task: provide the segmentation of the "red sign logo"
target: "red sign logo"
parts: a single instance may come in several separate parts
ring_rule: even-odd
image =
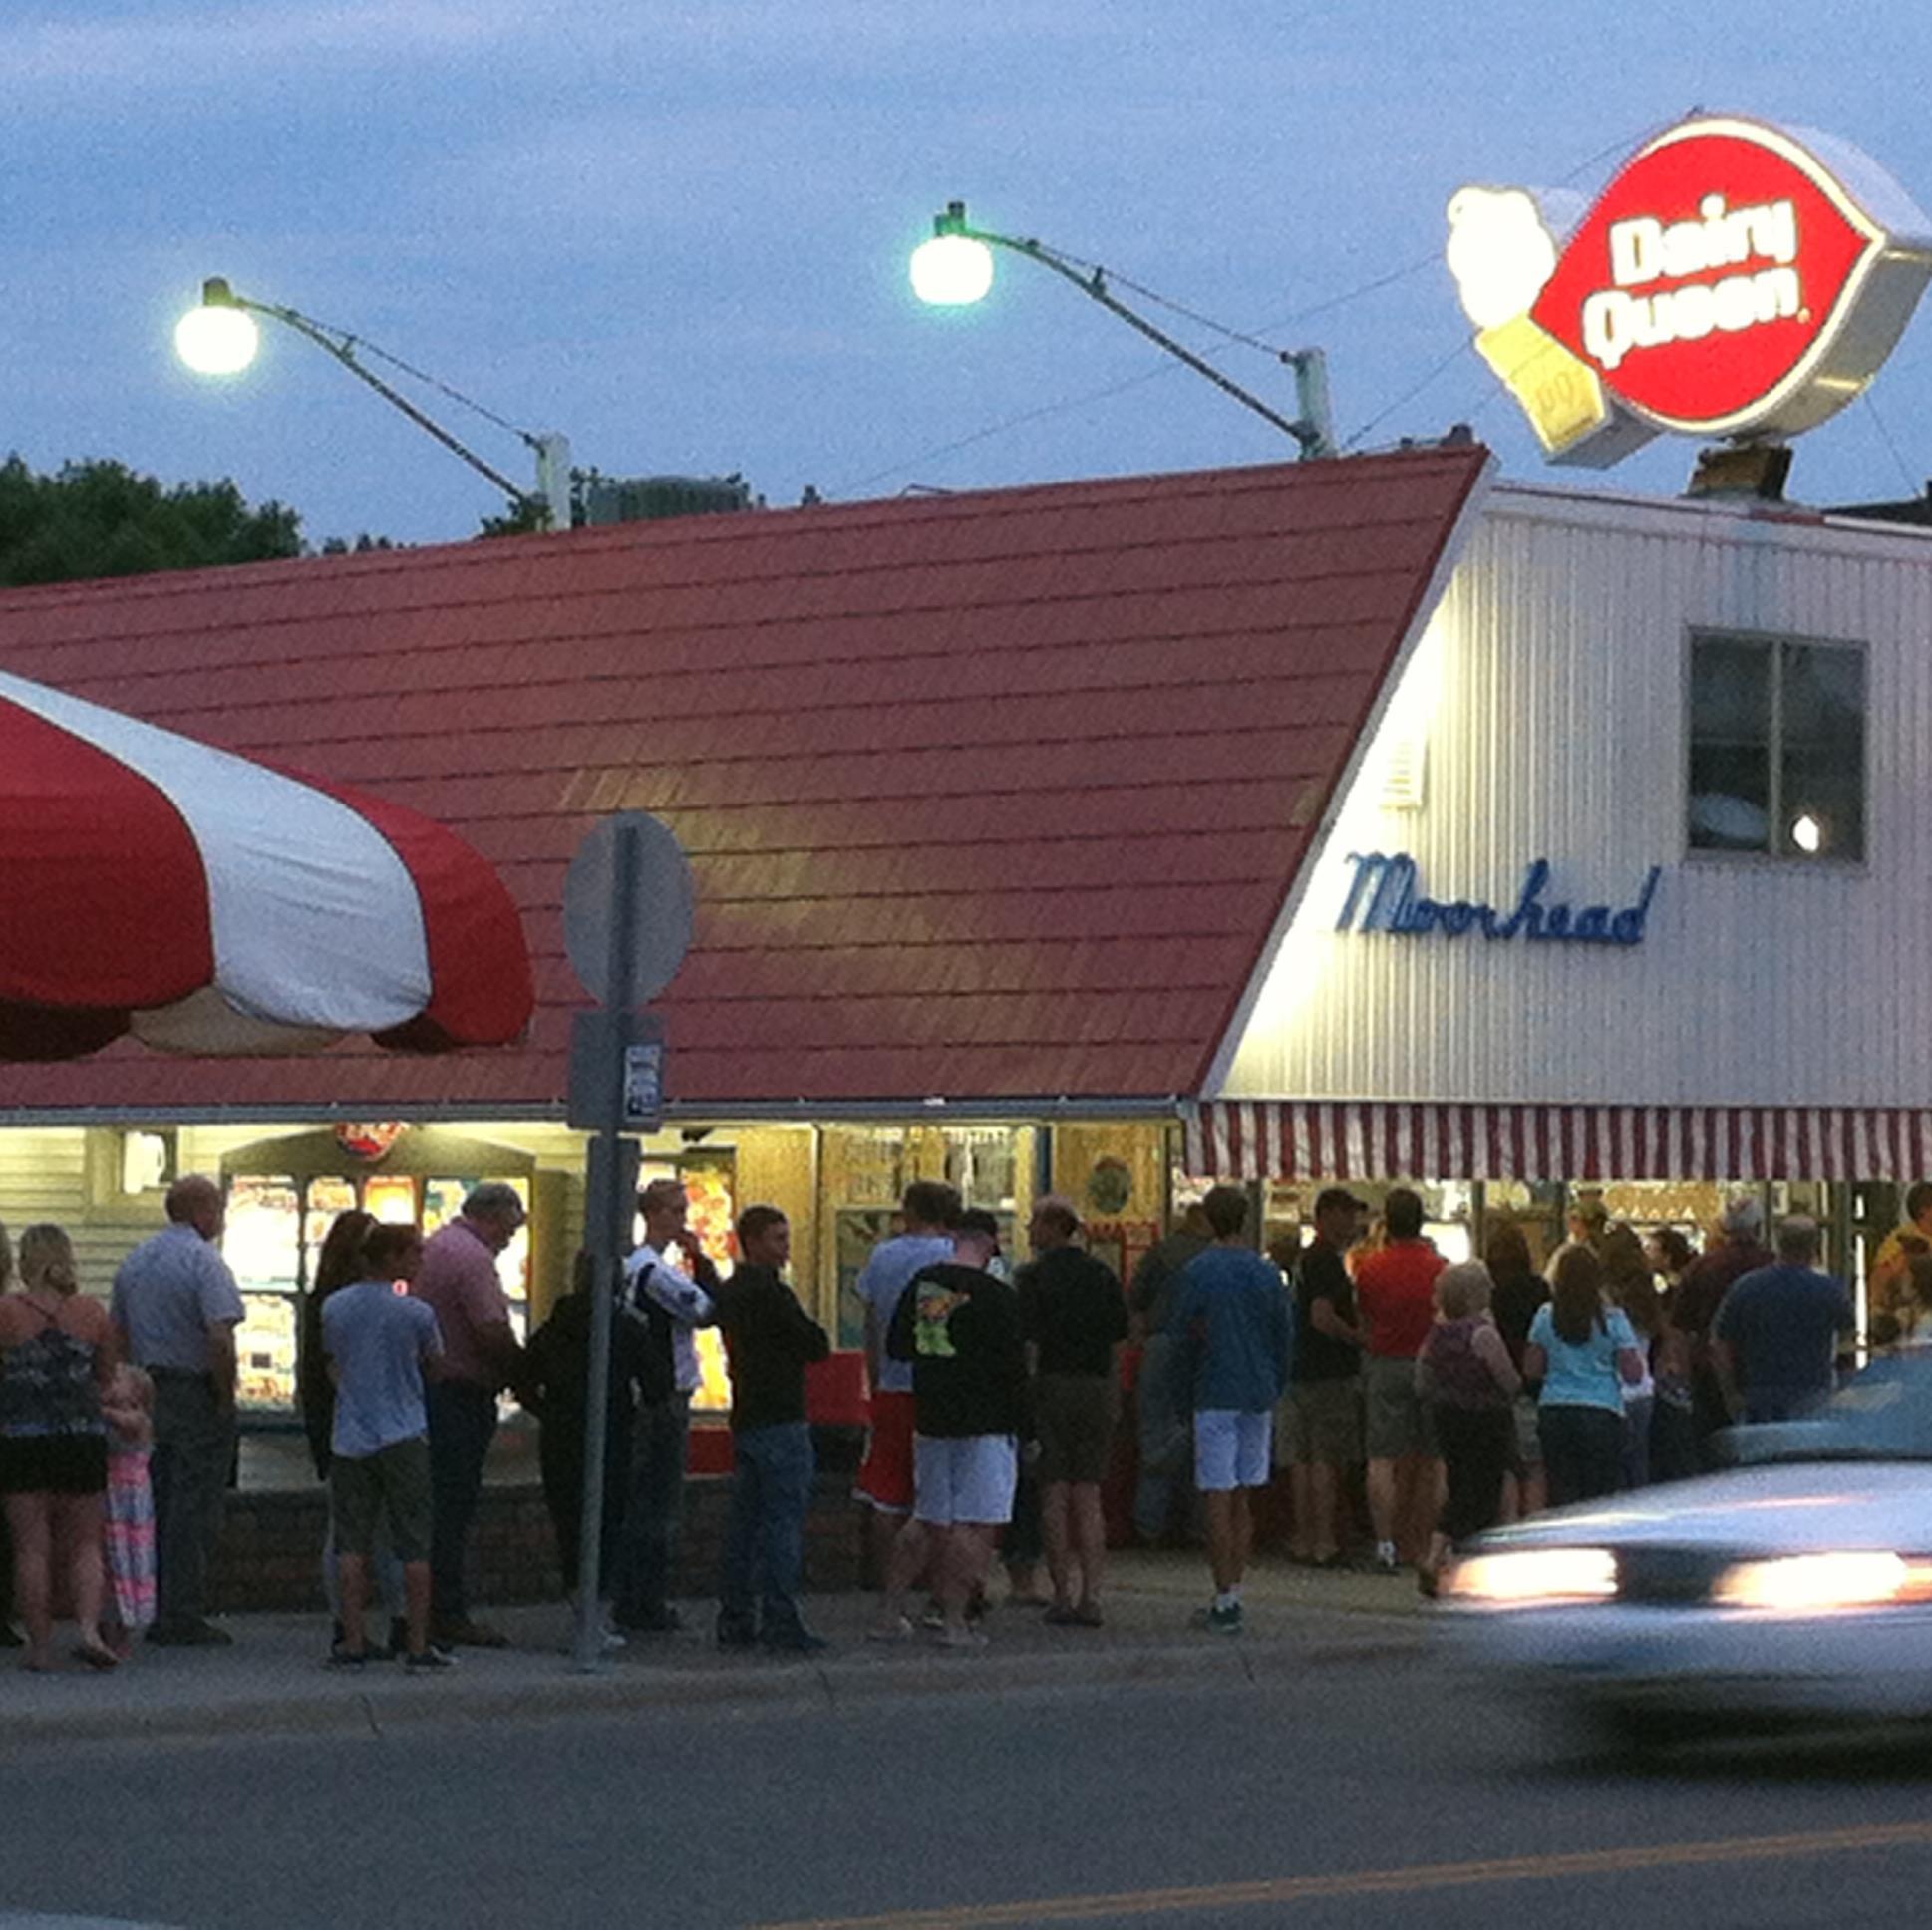
[[[1706,433],[1732,428],[1780,397],[1837,331],[1888,238],[1809,154],[1771,130],[1737,124],[1735,130],[1682,129],[1640,154],[1612,183],[1575,233],[1530,313],[1543,328],[1597,370],[1606,389],[1664,426]]]
[[[1751,120],[1702,118],[1668,130],[1633,157],[1559,248],[1549,204],[1522,190],[1467,189],[1450,204],[1451,258],[1485,358],[1524,404],[1551,454],[1564,461],[1612,462],[1661,429],[1701,435],[1792,435],[1824,420],[1864,390],[1902,332],[1932,271],[1932,224],[1882,169],[1854,150],[1822,136],[1796,136]]]

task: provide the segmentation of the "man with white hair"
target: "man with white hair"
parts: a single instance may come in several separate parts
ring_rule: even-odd
[[[1816,1267],[1820,1245],[1818,1223],[1805,1216],[1783,1220],[1777,1232],[1777,1263],[1740,1277],[1723,1300],[1712,1326],[1712,1361],[1733,1415],[1751,1424],[1790,1419],[1833,1388],[1838,1341],[1852,1332],[1856,1322],[1845,1285]]]
[[[225,1223],[225,1202],[219,1183],[204,1174],[177,1178],[165,1196],[168,1226],[129,1254],[116,1275],[111,1309],[126,1357],[150,1374],[155,1386],[153,1480],[156,1515],[159,1613],[147,1639],[160,1645],[206,1646],[229,1643],[228,1632],[207,1621],[209,1569],[218,1535],[235,1438],[237,1356],[235,1334],[244,1312],[236,1281],[217,1248]]]
[[[1691,1355],[1694,1430],[1700,1463],[1708,1469],[1718,1465],[1712,1445],[1715,1435],[1730,1424],[1731,1414],[1710,1348],[1711,1328],[1728,1293],[1743,1276],[1773,1264],[1773,1256],[1762,1242],[1763,1202],[1757,1192],[1738,1192],[1726,1201],[1721,1222],[1721,1237],[1685,1272],[1670,1309],[1671,1324],[1688,1339]]]

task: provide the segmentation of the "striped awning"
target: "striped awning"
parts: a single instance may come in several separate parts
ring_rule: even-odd
[[[1932,1174],[1932,1111],[1918,1109],[1591,1107],[1369,1102],[1215,1101],[1184,1108],[1187,1171],[1196,1176],[1221,1179],[1687,1180],[1912,1181]]]

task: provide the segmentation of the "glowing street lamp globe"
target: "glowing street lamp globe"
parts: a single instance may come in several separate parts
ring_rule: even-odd
[[[914,251],[910,263],[910,280],[916,296],[926,304],[940,306],[965,306],[978,302],[990,292],[994,277],[993,251],[981,241],[960,233],[941,233],[927,240]]]
[[[240,373],[252,363],[259,346],[259,331],[252,317],[239,307],[220,303],[204,303],[185,314],[174,329],[176,352],[189,369],[206,376],[225,376]]]

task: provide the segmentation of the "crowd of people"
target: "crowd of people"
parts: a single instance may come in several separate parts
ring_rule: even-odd
[[[1591,1205],[1580,1205],[1544,1273],[1537,1273],[1521,1226],[1498,1220],[1480,1258],[1449,1264],[1425,1235],[1422,1197],[1401,1186],[1388,1192],[1373,1232],[1365,1203],[1338,1187],[1319,1195],[1312,1244],[1293,1259],[1298,1339],[1283,1413],[1293,1500],[1292,1556],[1321,1567],[1344,1563],[1343,1500],[1359,1467],[1372,1533],[1369,1565],[1388,1573],[1410,1565],[1428,1593],[1451,1547],[1485,1527],[1716,1465],[1715,1436],[1732,1422],[1785,1419],[1829,1390],[1855,1322],[1845,1285],[1819,1270],[1820,1228],[1796,1215],[1778,1225],[1775,1253],[1762,1243],[1762,1202],[1755,1192],[1730,1199],[1702,1254],[1677,1227],[1641,1233]],[[1932,1216],[1932,1188],[1915,1189],[1911,1200]]]
[[[1732,1198],[1701,1253],[1674,1227],[1642,1234],[1584,1203],[1541,1273],[1518,1224],[1494,1222],[1480,1258],[1449,1264],[1426,1235],[1423,1198],[1399,1185],[1371,1210],[1342,1186],[1319,1193],[1310,1243],[1256,1250],[1244,1188],[1213,1187],[1124,1283],[1085,1246],[1079,1211],[1058,1195],[1036,1201],[1020,1265],[1002,1252],[1000,1222],[939,1181],[917,1181],[860,1275],[871,1422],[858,1477],[882,1599],[874,1639],[980,1647],[995,1557],[1005,1554],[1012,1599],[1066,1630],[1104,1627],[1108,1537],[1102,1499],[1127,1399],[1138,1434],[1134,1524],[1142,1541],[1202,1538],[1212,1586],[1196,1620],[1217,1633],[1238,1631],[1260,1492],[1286,1467],[1292,1560],[1318,1567],[1413,1568],[1426,1593],[1457,1544],[1500,1521],[1708,1467],[1723,1426],[1785,1418],[1829,1388],[1854,1317],[1844,1285],[1819,1270],[1816,1223],[1787,1217],[1766,1247],[1758,1194]],[[16,1256],[0,1230],[0,1489],[11,1550],[0,1631],[33,1670],[54,1668],[56,1607],[75,1622],[74,1660],[97,1671],[119,1667],[136,1642],[214,1647],[232,1639],[209,1615],[209,1570],[235,1454],[237,1286],[220,1254],[221,1188],[196,1174],[168,1190],[166,1226],[123,1262],[108,1303],[80,1292],[71,1241],[57,1225],[25,1228]],[[436,1234],[346,1211],[329,1228],[306,1303],[299,1404],[330,1506],[321,1573],[334,1627],[327,1659],[348,1670],[388,1657],[430,1674],[505,1636],[473,1614],[466,1585],[470,1533],[504,1391],[539,1419],[541,1474],[566,1589],[576,1595],[595,1299],[589,1256],[527,1347],[518,1343],[495,1261],[524,1222],[516,1189],[485,1182]],[[816,1474],[805,1376],[830,1343],[786,1282],[792,1229],[779,1209],[755,1204],[737,1222],[738,1265],[723,1279],[690,1230],[683,1185],[658,1179],[639,1194],[644,1240],[629,1258],[613,1310],[599,1567],[606,1644],[683,1626],[672,1600],[700,1326],[721,1329],[731,1375],[734,1475],[712,1633],[719,1646],[808,1655],[824,1647],[802,1608],[803,1545]],[[1879,1252],[1870,1280],[1875,1344],[1932,1323],[1932,1184],[1907,1193],[1907,1223]]]

